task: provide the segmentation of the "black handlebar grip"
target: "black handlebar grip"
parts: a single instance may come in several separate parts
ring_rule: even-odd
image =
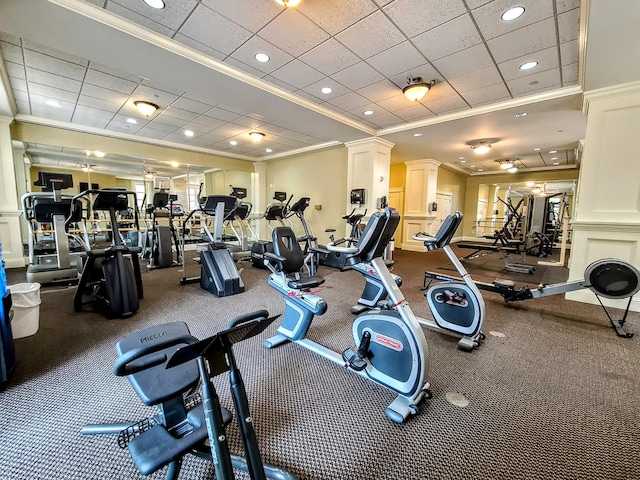
[[[254,312],[237,317],[233,319],[227,324],[226,329],[229,329],[244,323],[247,323],[253,320],[258,319],[266,319],[270,316],[266,310],[259,310]]]

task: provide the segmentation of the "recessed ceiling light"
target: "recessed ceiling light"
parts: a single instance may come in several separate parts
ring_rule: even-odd
[[[57,107],[57,108],[61,107],[60,103],[54,100],[47,100],[46,103],[49,106],[53,107]]]
[[[128,118],[126,121],[127,123],[132,124],[136,124],[138,123],[136,119],[132,118]]]
[[[155,9],[162,9],[166,6],[163,0],[144,0],[145,3],[149,6]]]
[[[526,117],[527,115],[527,113],[525,112],[521,112],[523,113],[516,114],[515,117],[518,118]]]
[[[98,158],[103,158],[107,155],[106,154],[105,152],[98,151],[94,151],[95,156],[100,157]]]
[[[506,22],[514,20],[518,18],[523,15],[525,10],[524,8],[520,6],[516,6],[511,8],[502,14],[501,19]]]
[[[477,172],[481,172],[485,170],[481,168],[477,170],[479,171]]]
[[[267,54],[263,53],[257,53],[255,56],[255,58],[258,62],[265,63],[269,61],[270,59],[270,58]]]
[[[466,163],[466,160],[462,159],[461,162],[462,163]]]
[[[470,168],[475,168],[475,165],[470,165]]]
[[[464,156],[462,156],[458,157],[459,160],[463,160],[464,158]]]
[[[373,114],[374,113],[373,110],[366,110],[368,111],[364,111],[363,114],[368,116]]]
[[[555,162],[553,163],[554,167],[555,165],[559,165],[561,163],[557,162]]]
[[[333,89],[329,87],[323,87],[321,90],[322,93],[325,94],[329,94],[333,92]]]
[[[176,161],[171,161],[170,163],[172,167],[176,168],[176,167],[180,166],[180,163]]]
[[[235,140],[231,140],[230,143],[230,144],[234,146],[238,144],[239,143]]]
[[[532,62],[527,62],[523,64],[518,68],[521,70],[528,70],[533,68],[537,66],[539,62],[535,61],[530,61]]]
[[[297,5],[300,1],[301,0],[275,0],[276,2],[277,3],[286,7],[293,7]]]
[[[551,160],[558,160],[558,157],[552,157]]]
[[[416,137],[420,137],[424,134],[420,133],[414,133],[413,136]]]
[[[271,148],[267,148],[264,150],[268,153],[271,153],[272,151],[272,149]]]
[[[557,153],[557,150],[553,150],[549,151],[550,154],[554,154]]]
[[[534,148],[533,151],[541,151],[541,148]]]
[[[184,135],[188,137],[192,137],[194,136],[194,132],[190,130],[185,130],[184,133]]]

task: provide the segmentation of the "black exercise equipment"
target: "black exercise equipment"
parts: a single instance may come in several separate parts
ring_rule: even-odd
[[[534,288],[524,286],[517,290],[512,280],[497,279],[492,283],[474,281],[479,289],[501,294],[506,303],[544,297],[584,289],[590,289],[595,295],[610,321],[619,337],[630,338],[634,335],[625,331],[624,327],[633,296],[640,290],[640,270],[629,263],[619,259],[608,258],[593,261],[585,270],[583,279],[562,283],[547,285],[541,284]],[[622,319],[614,320],[600,299],[600,297],[611,299],[629,299]],[[460,278],[433,272],[424,272],[424,286],[427,287],[427,279],[436,280],[443,282],[460,282]]]
[[[214,462],[217,480],[234,479],[232,468],[248,471],[252,479],[294,480],[293,476],[274,466],[262,464],[255,436],[253,419],[250,415],[246,393],[232,350],[233,344],[261,333],[276,317],[268,318],[267,311],[258,311],[232,320],[225,330],[205,340],[199,341],[191,335],[185,322],[176,322],[153,326],[131,334],[119,341],[116,347],[118,356],[113,368],[114,375],[125,376],[144,405],[157,407],[157,414],[134,423],[102,424],[87,425],[81,429],[83,435],[118,434],[118,446],[128,449],[140,473],[149,475],[168,465],[166,480],[178,479],[183,458],[189,454]],[[224,427],[232,420],[232,414],[221,406],[211,378],[226,371],[230,371],[229,377],[241,435],[247,459],[229,454]],[[202,394],[194,393],[200,380]],[[208,438],[210,447],[205,443]]]
[[[351,213],[342,217],[351,228],[349,236],[343,238],[336,242],[334,236],[335,229],[326,229],[325,232],[330,234],[330,242],[336,245],[342,245],[350,247],[356,244],[362,231],[362,226],[361,221],[366,216],[367,210],[362,213],[356,213],[356,209],[352,209]],[[347,256],[339,252],[329,251],[324,245],[317,245],[314,250],[318,255],[318,264],[342,270],[349,268],[346,262]]]
[[[177,231],[173,222],[174,210],[173,201],[177,200],[177,195],[171,195],[165,191],[154,192],[152,205],[147,209],[146,213],[151,215],[151,228],[147,230],[146,234],[144,237],[145,245],[143,248],[143,258],[148,260],[148,268],[164,268],[179,265],[181,262],[179,245]],[[158,219],[161,218],[168,218],[168,225],[160,225]],[[175,247],[176,254],[176,260],[174,261],[173,251]]]
[[[95,195],[92,205],[86,215],[91,217],[91,211],[109,211],[112,245],[104,249],[89,250],[83,256],[80,280],[77,286],[74,298],[74,310],[79,313],[86,305],[97,301],[107,308],[109,315],[125,318],[132,316],[139,308],[139,300],[143,298],[143,288],[138,255],[142,249],[138,247],[130,247],[123,243],[119,230],[117,212],[128,209],[130,205],[136,205],[136,192],[115,188],[114,189],[88,190],[73,197],[72,203]],[[134,222],[138,230],[138,217],[136,208]],[[90,300],[84,301],[84,295],[90,296]],[[128,202],[131,195],[132,203]]]
[[[284,219],[288,210],[290,201],[293,197],[292,195],[286,204],[283,203],[286,198],[286,192],[276,192],[273,199],[278,201],[278,203],[272,203],[268,204],[262,217],[267,221],[271,232],[273,232],[273,228],[271,222],[275,221],[279,223],[280,226],[285,226]],[[272,241],[259,240],[252,245],[251,252],[252,265],[257,268],[263,269],[267,268],[264,263],[264,252],[273,253],[273,245]]]

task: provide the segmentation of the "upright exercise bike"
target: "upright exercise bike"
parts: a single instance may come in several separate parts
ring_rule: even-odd
[[[272,273],[267,282],[282,294],[285,301],[285,309],[282,321],[276,335],[264,342],[265,347],[272,348],[287,342],[294,342],[321,356],[395,392],[398,396],[387,408],[385,413],[393,422],[402,423],[411,415],[418,413],[420,400],[430,397],[429,384],[426,380],[428,369],[428,348],[425,336],[415,316],[385,265],[382,255],[399,222],[399,214],[395,209],[388,208],[373,214],[362,233],[357,247],[339,247],[329,244],[327,248],[347,254],[347,263],[354,265],[366,261],[376,271],[394,309],[374,309],[357,316],[353,323],[352,332],[356,348],[347,350],[340,354],[306,338],[309,327],[315,315],[321,315],[326,312],[327,304],[322,298],[310,291],[325,282],[323,278],[300,273],[304,263],[304,255],[293,231],[288,227],[277,227],[273,233],[274,253],[265,253],[265,262]]]

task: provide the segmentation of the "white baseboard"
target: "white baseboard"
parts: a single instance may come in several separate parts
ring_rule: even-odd
[[[7,268],[22,268],[28,265],[28,259],[24,260],[26,259],[19,257],[21,258],[5,258],[4,260],[6,269]]]
[[[581,291],[569,292],[565,294],[565,298],[569,300],[592,304],[599,305],[598,299],[596,297],[590,290],[583,290]],[[604,305],[608,307],[621,309],[624,310],[628,304],[628,299],[616,300],[608,299],[600,297]],[[640,312],[640,298],[634,298],[631,303],[629,311]]]

